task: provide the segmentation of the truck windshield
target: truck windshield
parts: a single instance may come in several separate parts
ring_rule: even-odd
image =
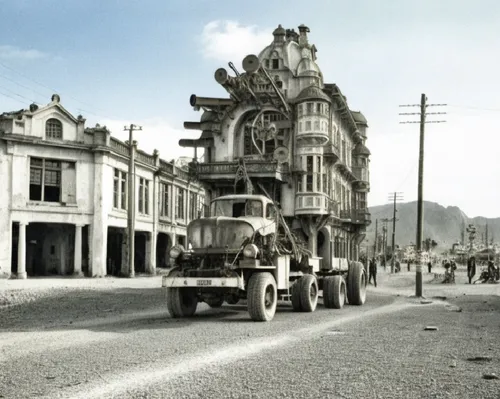
[[[213,202],[212,207],[212,214],[215,216],[238,217],[245,216],[254,216],[263,217],[263,211],[262,202],[258,200],[246,199],[221,199]]]

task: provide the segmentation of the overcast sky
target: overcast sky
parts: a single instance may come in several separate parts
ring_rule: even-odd
[[[417,120],[419,116],[399,117],[398,112],[418,112],[418,108],[398,108],[399,104],[418,104],[422,93],[426,94],[430,103],[447,103],[445,108],[429,108],[428,112],[448,112],[444,115],[429,116],[428,120],[447,120],[443,123],[426,125],[424,196],[426,200],[459,207],[469,216],[500,217],[500,131],[500,2],[484,0],[422,0],[294,1],[156,0],[100,1],[0,0],[0,112],[27,108],[32,101],[47,105],[53,92],[60,93],[62,104],[71,112],[87,117],[87,127],[105,123],[116,137],[124,138],[123,124],[141,124],[144,130],[136,134],[140,147],[148,151],[158,148],[162,158],[169,159],[182,155],[192,156],[191,150],[179,148],[177,144],[180,137],[197,137],[199,132],[182,130],[184,120],[198,120],[199,116],[189,105],[189,95],[223,96],[228,94],[214,81],[213,72],[231,61],[241,70],[241,58],[250,53],[257,53],[272,41],[272,31],[280,23],[286,28],[296,28],[303,23],[310,28],[310,40],[318,49],[318,63],[327,82],[337,83],[347,98],[351,109],[363,111],[369,122],[367,145],[372,152],[370,205],[386,204],[389,192],[403,192],[405,201],[415,200],[417,195],[418,150],[419,124],[399,124],[405,120]]]

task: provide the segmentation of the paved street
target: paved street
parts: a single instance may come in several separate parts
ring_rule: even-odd
[[[315,313],[293,313],[288,305],[283,304],[271,323],[257,323],[250,321],[244,305],[226,306],[214,311],[203,304],[193,319],[175,320],[168,318],[160,288],[140,288],[140,279],[131,283],[127,280],[116,280],[119,286],[111,288],[60,288],[31,302],[5,307],[0,311],[0,397],[143,398],[170,398],[277,397],[414,398],[467,397],[498,398],[499,380],[482,380],[482,372],[495,372],[500,375],[500,354],[498,339],[500,301],[498,296],[465,296],[424,304],[417,300],[391,293],[391,287],[369,288],[369,300],[364,307],[347,306],[341,310],[328,310],[319,305]],[[480,364],[466,361],[467,357],[487,354],[492,360]],[[439,331],[423,331],[426,325],[438,325]],[[405,276],[398,276],[401,291],[407,283]],[[142,279],[143,285],[151,286],[154,279]],[[138,288],[119,287],[121,281]]]

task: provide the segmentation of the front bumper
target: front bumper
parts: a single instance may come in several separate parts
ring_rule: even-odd
[[[162,276],[162,288],[176,288],[185,287],[208,288],[236,288],[244,290],[244,280],[240,277],[177,277]]]

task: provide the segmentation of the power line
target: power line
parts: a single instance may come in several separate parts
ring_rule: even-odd
[[[14,95],[24,99],[33,103],[35,103],[39,104],[31,99],[17,93],[3,86],[0,86],[0,88],[1,88]]]
[[[1,62],[0,61],[0,65],[7,69],[28,80],[40,86],[52,91],[52,93],[61,93],[57,90],[37,81],[37,80],[33,79],[22,73],[17,71]],[[73,99],[73,100],[91,107],[94,107],[94,105],[84,102],[70,95],[65,93],[66,97]],[[83,111],[92,114],[92,115],[104,117],[108,119],[119,119],[117,118],[110,118],[104,115],[100,115],[95,113],[84,110]],[[13,82],[30,90],[32,90],[26,86],[25,86],[14,81]],[[94,109],[99,110],[98,107]],[[7,79],[12,81],[11,79],[7,78]],[[104,111],[103,109],[99,111]],[[37,93],[36,92],[33,90],[33,92]],[[2,75],[4,78],[6,77]],[[36,94],[42,95],[38,93]]]
[[[453,108],[468,109],[472,110],[487,111],[496,112],[500,112],[500,109],[490,108],[486,108],[471,106],[466,106],[456,105],[450,104],[449,106]]]
[[[4,75],[0,74],[0,78],[1,77],[19,86],[29,90],[44,98],[46,97],[46,96],[40,93],[29,87],[17,82],[14,80]]]

